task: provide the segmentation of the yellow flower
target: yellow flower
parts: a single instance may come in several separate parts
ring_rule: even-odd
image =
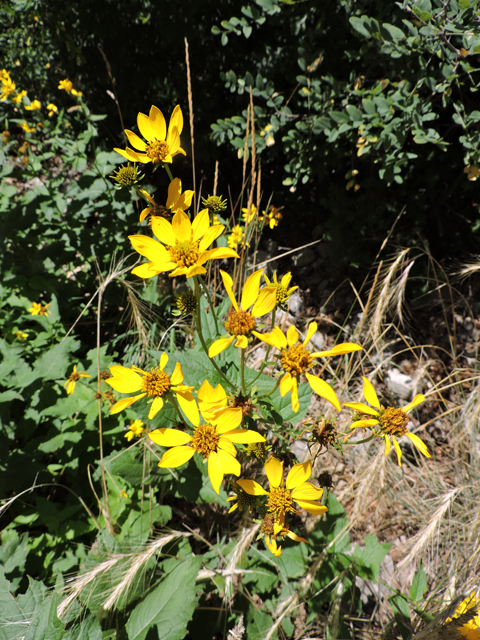
[[[123,489],[120,493],[120,495],[126,499],[128,499],[128,495],[126,491],[124,490]]]
[[[25,110],[34,111],[32,110],[37,110],[41,108],[41,103],[39,100],[35,100],[31,102],[30,105],[24,105]]]
[[[22,122],[21,121],[20,126],[26,133],[35,131],[35,127],[30,127],[26,122]]]
[[[170,184],[168,190],[167,201],[165,207],[156,204],[152,197],[144,190],[140,188],[140,191],[150,203],[151,207],[144,208],[140,215],[140,222],[142,222],[149,214],[153,216],[164,215],[169,213],[174,214],[179,211],[183,212],[190,207],[194,192],[191,190],[187,190],[182,195],[182,186],[180,178],[175,178]]]
[[[257,213],[257,209],[255,205],[252,203],[250,210],[247,208],[242,208],[242,219],[249,223],[254,219]]]
[[[290,530],[288,525],[276,521],[275,518],[267,513],[262,522],[261,531],[265,536],[264,540],[267,547],[275,557],[281,556],[281,546],[276,545],[278,539],[282,540],[286,536],[297,542],[309,542],[304,538],[300,537]]]
[[[23,332],[19,330],[15,330],[14,333],[15,338],[18,339],[23,342],[28,337],[28,333]]]
[[[219,384],[215,388],[211,386],[208,380],[205,380],[202,384],[198,391],[198,407],[204,419],[208,421],[214,418],[227,408],[229,398],[226,393],[223,387]]]
[[[283,216],[282,215],[275,206],[271,205],[266,213],[265,210],[263,213],[265,217],[265,223],[272,229],[278,225]]]
[[[264,269],[260,269],[251,275],[245,282],[243,289],[240,309],[237,303],[233,290],[233,282],[231,277],[221,269],[220,272],[227,294],[234,308],[229,313],[228,319],[225,323],[225,328],[230,335],[229,337],[223,337],[215,341],[209,348],[208,354],[211,359],[223,351],[236,339],[235,347],[246,348],[248,343],[248,336],[253,333],[256,326],[255,318],[263,316],[272,311],[276,304],[276,289],[267,287],[260,291],[260,280]],[[251,311],[247,311],[252,307]]]
[[[293,504],[293,502],[314,516],[327,512],[328,508],[317,501],[323,496],[323,489],[317,487],[307,481],[312,472],[312,465],[310,460],[293,466],[287,475],[285,488],[283,484],[283,463],[271,455],[265,463],[264,467],[270,486],[270,492],[265,491],[256,481],[247,479],[240,479],[236,482],[244,491],[253,496],[268,496],[267,505],[267,513],[274,517],[281,527],[285,527],[285,515],[298,513]]]
[[[299,411],[298,388],[298,377],[304,373],[310,386],[315,393],[330,402],[340,412],[341,405],[334,391],[328,383],[316,376],[310,374],[306,371],[314,366],[314,358],[327,357],[346,354],[363,349],[355,343],[343,343],[335,346],[331,350],[311,353],[305,348],[317,329],[317,323],[313,322],[309,325],[306,338],[303,343],[299,343],[299,333],[292,324],[285,335],[278,327],[274,327],[273,331],[262,335],[254,331],[254,335],[263,341],[281,351],[281,364],[285,372],[280,383],[280,391],[282,398],[291,390],[292,407],[295,412]]]
[[[67,394],[69,395],[74,393],[75,385],[77,381],[81,378],[86,378],[91,376],[85,372],[77,372],[77,365],[74,365],[73,371],[67,379],[64,385],[67,389]]]
[[[174,371],[170,377],[164,370],[168,360],[168,354],[162,353],[158,367],[152,368],[149,373],[135,366],[129,368],[119,365],[109,367],[112,377],[108,378],[105,382],[118,392],[127,393],[141,392],[140,394],[122,399],[115,403],[111,409],[110,414],[116,414],[130,406],[138,400],[147,396],[153,399],[149,411],[148,418],[153,419],[162,408],[164,404],[163,396],[174,392],[181,407],[187,415],[193,402],[194,407],[195,402],[191,392],[192,387],[182,386],[183,374],[180,363],[176,363]]]
[[[354,422],[351,426],[352,429],[370,427],[377,425],[381,426],[379,435],[384,438],[385,444],[385,456],[389,453],[391,445],[390,440],[391,435],[394,447],[396,451],[399,465],[401,466],[401,450],[396,438],[404,435],[408,437],[418,450],[426,457],[431,457],[425,444],[417,435],[407,431],[408,418],[407,413],[416,406],[423,402],[425,398],[423,394],[417,394],[411,403],[401,409],[396,409],[392,407],[383,408],[380,404],[377,395],[371,383],[363,376],[363,394],[367,402],[375,408],[375,409],[363,403],[356,402],[344,403],[344,406],[348,407],[359,413],[371,415],[376,417],[372,419],[361,419]]]
[[[249,246],[249,244],[244,241],[245,236],[243,228],[239,225],[235,225],[232,229],[232,232],[227,241],[229,247],[236,249],[238,245],[245,246]]]
[[[36,302],[32,302],[32,306],[29,310],[30,314],[35,316],[37,316],[35,315],[46,316],[52,313],[48,310],[48,308],[51,303],[44,305],[41,304]]]
[[[12,102],[15,102],[13,103],[18,104],[22,102],[24,96],[25,97],[27,95],[27,91],[23,90],[22,91],[13,96],[12,97]]]
[[[73,85],[71,81],[67,79],[59,81],[58,89],[60,89],[64,90],[69,93],[73,90]]]
[[[291,272],[289,272],[283,276],[280,283],[278,283],[276,270],[273,274],[273,281],[270,281],[265,273],[264,277],[266,282],[269,287],[274,287],[276,290],[276,304],[279,305],[283,304],[287,302],[290,296],[299,286],[295,286],[289,289],[289,285],[292,278]]]
[[[134,437],[141,437],[147,431],[143,426],[143,421],[136,419],[138,420],[131,420],[128,430],[124,437],[130,442]]]
[[[82,92],[80,91],[78,91],[72,88],[71,93],[70,91],[71,95],[72,95],[76,97],[80,97],[82,96]]]
[[[5,69],[0,71],[1,92],[0,95],[0,101],[5,101],[10,95],[14,94],[16,90],[15,83],[11,79],[9,72]]]
[[[57,106],[52,103],[50,103],[47,105],[48,115],[50,118],[54,113],[58,112],[58,110]]]
[[[161,468],[175,468],[182,465],[192,458],[195,453],[201,454],[204,460],[208,460],[208,474],[214,490],[218,495],[224,474],[240,475],[241,467],[236,457],[235,443],[247,444],[254,442],[262,442],[266,439],[256,432],[246,429],[238,428],[242,421],[242,408],[228,408],[214,415],[209,411],[202,413],[205,422],[200,424],[200,415],[194,403],[188,412],[183,410],[188,419],[196,427],[192,435],[176,429],[163,428],[152,431],[148,436],[157,444],[164,447],[171,447],[163,456],[159,464]],[[209,391],[204,387],[204,403],[209,404]],[[212,403],[214,406],[216,401],[212,394]]]
[[[446,619],[444,624],[454,623],[455,619],[471,610],[471,609],[475,608],[477,615],[475,615],[465,624],[461,627],[457,627],[460,634],[468,640],[480,640],[480,613],[478,613],[478,608],[480,604],[480,599],[476,597],[475,592],[472,592],[470,596],[463,600],[457,607],[453,616]]]
[[[208,210],[204,208],[194,219],[193,224],[185,213],[180,210],[175,213],[171,223],[163,217],[154,217],[152,221],[152,229],[154,234],[160,242],[143,235],[128,236],[136,252],[152,261],[133,268],[132,273],[142,278],[149,278],[163,272],[171,271],[170,277],[184,275],[188,278],[194,275],[206,272],[204,264],[209,260],[236,257],[240,257],[233,249],[220,247],[212,249],[207,248],[223,233],[224,225],[210,226]]]
[[[140,151],[134,151],[128,147],[124,150],[117,148],[113,149],[128,160],[136,162],[157,164],[162,163],[171,163],[174,156],[180,153],[186,155],[185,151],[180,147],[180,137],[183,127],[183,117],[181,109],[177,104],[172,113],[167,132],[165,119],[161,111],[155,106],[151,107],[149,116],[139,112],[137,122],[140,132],[147,142],[145,142],[131,130],[124,130],[131,145]]]

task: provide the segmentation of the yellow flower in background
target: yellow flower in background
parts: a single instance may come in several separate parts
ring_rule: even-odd
[[[244,232],[243,227],[239,225],[235,225],[232,229],[232,232],[228,238],[227,243],[230,248],[236,249],[238,245],[242,246],[242,247],[250,245],[244,241],[245,236]]]
[[[183,411],[188,415],[192,405],[196,407],[194,399],[191,393],[192,388],[181,384],[183,380],[183,373],[180,363],[176,363],[174,371],[170,377],[164,370],[168,360],[168,354],[162,353],[158,367],[151,368],[149,373],[135,366],[129,368],[119,365],[114,365],[109,367],[112,376],[106,380],[107,384],[120,393],[133,393],[141,391],[138,395],[122,399],[115,403],[111,409],[110,413],[115,414],[127,408],[137,401],[147,396],[153,399],[149,411],[148,418],[152,420],[164,405],[164,396],[170,393],[174,393]]]
[[[59,81],[58,89],[64,90],[69,93],[73,90],[73,85],[71,81],[67,79]]]
[[[275,206],[270,205],[267,212],[263,212],[265,219],[265,223],[272,229],[278,225],[283,216]]]
[[[27,133],[35,131],[35,127],[30,127],[26,122],[22,122],[19,126]]]
[[[48,113],[48,117],[51,117],[54,113],[58,112],[58,110],[57,106],[52,103],[49,103],[47,106]]]
[[[46,316],[52,313],[48,310],[48,307],[52,304],[50,303],[43,305],[41,304],[36,302],[32,302],[32,307],[28,310],[30,314],[36,316],[36,315],[45,316]]]
[[[136,252],[152,261],[133,268],[132,273],[142,278],[149,278],[163,272],[171,271],[170,277],[184,275],[188,278],[194,275],[207,272],[203,265],[209,260],[239,257],[235,251],[229,248],[220,247],[209,250],[210,245],[221,235],[224,229],[224,225],[210,226],[208,210],[204,208],[194,219],[192,224],[188,216],[180,209],[174,216],[171,223],[163,217],[153,217],[152,222],[152,229],[154,234],[160,242],[143,235],[128,236]]]
[[[460,616],[475,608],[476,614],[466,623],[462,626],[457,628],[461,635],[468,640],[480,640],[480,614],[477,609],[480,605],[480,599],[476,597],[476,593],[472,591],[471,595],[464,599],[457,607],[453,615],[445,620],[445,624],[452,623]]]
[[[131,420],[129,425],[128,430],[124,437],[130,442],[134,437],[139,437],[143,436],[146,432],[146,430],[143,426],[144,423],[140,420]]]
[[[72,88],[71,93],[70,91],[71,95],[72,95],[76,97],[81,97],[83,95],[81,91],[78,91]]]
[[[17,330],[13,332],[16,339],[18,339],[23,342],[27,337],[28,339],[28,333],[20,331],[21,330]]]
[[[255,332],[256,324],[255,319],[271,312],[276,304],[276,290],[270,287],[266,287],[260,291],[260,280],[264,269],[260,269],[251,275],[246,281],[243,288],[240,308],[238,305],[233,292],[233,279],[221,269],[220,272],[227,294],[234,308],[229,314],[228,319],[225,323],[225,329],[231,336],[217,339],[209,348],[208,354],[211,359],[223,351],[236,339],[235,347],[246,348],[248,343],[248,336]]]
[[[11,80],[10,73],[6,69],[0,70],[0,80],[1,86],[0,101],[4,101],[10,96],[15,93],[16,89],[15,83]]]
[[[85,372],[77,372],[77,365],[74,364],[73,371],[67,379],[64,385],[66,388],[67,395],[73,394],[74,392],[76,382],[82,378],[92,377]]]
[[[264,277],[268,287],[274,287],[276,291],[276,304],[278,305],[285,304],[288,300],[290,296],[298,287],[298,286],[291,287],[290,289],[288,288],[292,278],[291,271],[284,275],[279,283],[277,279],[277,274],[276,270],[273,274],[273,278],[271,282],[265,273]]]
[[[124,150],[117,148],[113,149],[128,160],[136,162],[157,164],[162,163],[171,163],[174,156],[180,153],[186,155],[185,151],[180,147],[180,137],[183,127],[183,116],[179,104],[175,107],[172,113],[167,131],[165,118],[162,113],[157,107],[152,105],[148,116],[142,113],[138,114],[137,121],[138,127],[146,142],[130,130],[125,130],[128,140],[135,150],[128,147]]]
[[[252,203],[250,210],[247,208],[242,208],[242,218],[246,223],[250,223],[255,217],[257,213],[257,209],[255,205]]]
[[[385,444],[385,455],[388,455],[391,446],[390,437],[392,437],[394,447],[397,454],[398,463],[401,467],[401,450],[396,437],[407,436],[418,450],[426,457],[431,457],[426,445],[417,435],[407,431],[407,425],[409,421],[407,413],[425,400],[424,394],[417,394],[411,403],[401,409],[396,409],[392,407],[383,408],[380,404],[377,395],[372,384],[363,376],[363,394],[367,402],[375,408],[375,409],[363,403],[357,402],[348,402],[343,405],[359,413],[375,416],[375,418],[369,419],[361,419],[354,422],[351,426],[352,429],[359,428],[372,427],[376,425],[380,426],[380,435],[384,438]]]
[[[196,427],[192,435],[176,429],[163,428],[152,431],[149,435],[150,439],[158,445],[171,448],[163,456],[159,464],[161,468],[175,468],[181,466],[193,457],[195,453],[201,454],[204,460],[208,460],[208,474],[214,490],[218,494],[225,474],[241,475],[241,467],[236,457],[235,443],[245,444],[266,441],[259,433],[246,429],[238,428],[242,421],[242,408],[229,408],[222,411],[215,416],[209,411],[202,415],[206,422],[200,424],[200,415],[195,405],[189,413],[185,412],[189,421]],[[208,392],[204,387],[204,403],[208,401]],[[211,404],[215,404],[214,398]]]
[[[304,542],[308,543],[308,540],[297,535],[289,529],[289,526],[276,521],[275,518],[267,513],[262,522],[261,531],[265,536],[264,540],[267,547],[273,555],[277,557],[281,555],[281,546],[277,546],[277,540],[283,540],[285,536],[297,542]]]
[[[253,496],[268,496],[267,513],[274,517],[281,527],[285,527],[285,516],[291,514],[298,513],[293,504],[295,502],[303,509],[313,515],[318,515],[328,511],[327,507],[317,501],[323,496],[323,489],[317,487],[307,481],[312,473],[312,465],[310,460],[293,466],[287,475],[285,487],[283,485],[283,463],[271,455],[265,463],[264,467],[270,486],[270,492],[265,491],[260,484],[253,480],[245,479],[237,479],[237,484],[241,486],[244,491]]]
[[[12,96],[12,102],[15,102],[13,103],[18,104],[22,102],[24,96],[25,97],[27,95],[27,91],[23,90],[16,94],[17,95]]]
[[[140,188],[140,191],[150,203],[151,207],[144,208],[140,215],[140,223],[149,215],[156,216],[164,216],[167,214],[174,214],[179,211],[183,212],[190,207],[194,193],[192,190],[188,190],[182,193],[182,186],[180,178],[176,178],[170,182],[168,189],[167,201],[165,207],[156,204],[152,197],[144,190]]]
[[[30,111],[37,110],[41,108],[41,102],[38,100],[34,100],[29,104],[31,105],[24,105],[24,109]]]
[[[291,325],[285,335],[277,326],[270,333],[260,334],[254,331],[254,336],[281,351],[281,364],[285,372],[280,383],[280,391],[282,398],[291,390],[292,407],[295,412],[299,411],[298,388],[298,379],[301,374],[305,375],[310,386],[315,393],[329,401],[340,412],[341,406],[335,393],[330,385],[319,377],[307,373],[308,369],[315,367],[314,358],[327,357],[346,354],[363,349],[355,343],[344,343],[337,345],[330,350],[311,353],[305,348],[317,329],[317,323],[313,322],[309,325],[306,338],[303,343],[299,343],[299,334],[295,326]]]

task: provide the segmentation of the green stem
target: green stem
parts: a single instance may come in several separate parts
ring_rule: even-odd
[[[203,348],[206,354],[209,358],[211,363],[230,388],[235,389],[235,385],[233,385],[220,368],[214,360],[208,354],[208,348],[205,342],[202,331],[201,321],[200,298],[200,288],[197,276],[193,276],[194,280],[194,285],[196,300],[196,308],[194,316],[196,328]]]
[[[251,383],[253,387],[253,385],[258,379],[263,372],[264,368],[265,370],[266,363],[268,360],[271,349],[271,345],[268,345],[266,353],[264,359],[257,375]],[[273,330],[275,323],[276,308],[275,308],[272,313],[272,317],[271,326],[272,330]]]
[[[182,415],[176,399],[174,396],[174,394],[170,392],[168,395],[168,397],[170,401],[174,407],[178,415],[181,422],[184,423],[185,421],[183,416]]]
[[[245,363],[245,349],[241,347],[241,363],[240,367],[241,375],[241,381],[242,393],[245,397],[246,396],[245,375],[244,377]]]
[[[163,166],[167,173],[169,177],[170,181],[173,181],[174,179],[170,169],[168,165],[166,164],[163,165]]]
[[[280,384],[281,380],[283,376],[278,379],[276,384],[272,389],[271,391],[259,397],[258,400],[261,400],[270,396],[277,390]]]
[[[350,444],[355,445],[364,443],[368,442],[377,436],[375,435],[377,434],[373,434],[368,437],[368,438],[360,440],[352,441],[352,442],[348,440],[343,443],[342,442],[342,446],[346,444]],[[346,434],[342,434],[340,435],[344,435]]]
[[[210,293],[206,284],[203,279],[199,274],[198,277],[203,288],[206,294],[214,320],[216,333],[219,334],[219,330],[217,321],[217,317],[215,313],[212,299],[210,295]]]

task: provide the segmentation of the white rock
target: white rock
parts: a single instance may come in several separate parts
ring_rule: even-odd
[[[314,347],[315,351],[320,351],[325,350],[325,338],[323,334],[317,331],[312,337],[310,341],[310,344]]]
[[[294,316],[298,316],[303,308],[303,301],[297,289],[291,294],[289,301],[289,312]]]
[[[316,258],[314,251],[309,248],[305,248],[293,257],[294,263],[298,268],[303,267],[310,264],[314,262]]]
[[[388,370],[386,376],[387,377],[386,381],[387,387],[401,398],[408,399],[412,395],[414,387],[414,382],[411,376],[402,373],[393,367],[392,369]]]

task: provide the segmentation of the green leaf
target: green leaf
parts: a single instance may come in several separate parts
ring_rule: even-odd
[[[45,380],[55,380],[66,377],[72,371],[67,371],[70,366],[70,360],[69,355],[78,348],[79,344],[73,337],[69,337],[42,354],[36,361],[33,372],[39,377],[41,377]]]
[[[361,121],[363,118],[363,113],[359,109],[352,105],[347,105],[346,110],[348,114],[353,121]]]
[[[395,26],[388,23],[382,23],[382,34],[385,38],[385,30],[389,36],[394,40],[401,40],[405,38],[405,35],[402,30]]]
[[[410,589],[410,595],[413,600],[419,601],[423,599],[423,596],[427,588],[427,581],[425,572],[422,565],[421,565],[414,575]]]
[[[370,38],[371,36],[370,32],[367,29],[362,18],[354,17],[350,17],[349,21],[351,25],[355,30],[356,31],[366,38]]]
[[[158,636],[165,640],[182,640],[186,635],[188,623],[191,619],[199,598],[195,582],[197,574],[202,562],[202,556],[187,559],[178,566],[152,591],[144,599],[133,611],[126,625],[129,640],[142,640],[146,638],[148,630],[154,626],[157,626]]]
[[[348,123],[349,121],[349,117],[346,113],[338,111],[329,111],[329,116],[336,122],[340,124],[341,123]]]
[[[364,540],[365,542],[365,547],[356,546],[353,555],[360,560],[359,571],[360,577],[367,578],[378,579],[380,566],[381,563],[391,547],[391,545],[379,543],[377,537],[372,535],[367,535]],[[367,570],[362,572],[362,567]]]

